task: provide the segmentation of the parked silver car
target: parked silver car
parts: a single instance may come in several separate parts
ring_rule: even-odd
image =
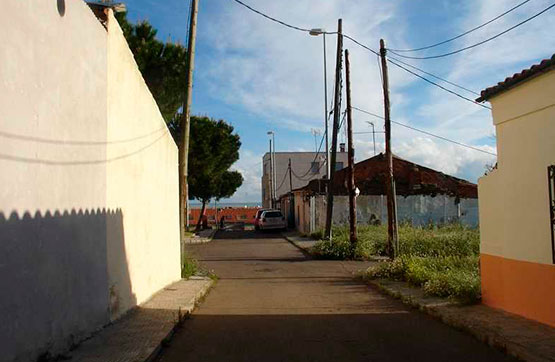
[[[262,213],[258,226],[260,230],[275,230],[277,229],[282,230],[286,230],[286,221],[283,215],[280,210],[267,210]]]

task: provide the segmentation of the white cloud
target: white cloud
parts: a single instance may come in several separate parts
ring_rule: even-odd
[[[198,76],[207,84],[214,96],[229,104],[242,107],[245,111],[257,115],[278,127],[303,131],[310,137],[310,128],[322,128],[322,39],[275,24],[231,2],[227,2],[210,18],[210,28],[203,32],[204,43],[213,46],[213,54],[199,70]],[[551,54],[555,46],[553,27],[545,25],[555,23],[555,11],[551,11],[490,43],[451,57],[430,61],[406,61],[478,91],[489,86]],[[425,83],[402,71],[390,66],[391,101],[394,120],[495,153],[496,149],[483,139],[494,132],[490,112],[429,85],[418,86]],[[343,0],[323,1],[293,0],[274,1],[250,0],[250,5],[275,17],[303,27],[324,27],[329,31],[335,31],[338,17],[344,18],[344,32],[376,49],[381,37],[398,48],[411,47],[406,40],[408,32],[418,32],[420,29],[408,29],[405,22],[407,15],[401,1],[386,2],[375,0],[355,3]],[[475,181],[483,173],[484,165],[494,163],[495,157],[422,135],[411,130],[393,125],[393,150],[399,156],[445,172]],[[345,39],[345,48],[350,49],[353,105],[381,115],[383,111],[381,85],[376,56]],[[472,0],[461,7],[464,11],[451,20],[453,32],[446,37],[471,28],[490,19],[516,4],[516,0]],[[502,31],[548,6],[550,0],[536,0],[496,22],[444,48],[434,48],[426,54],[435,54],[470,45]],[[250,167],[262,158],[248,151],[241,151],[241,160],[234,166],[243,173],[246,182],[234,199],[260,199],[260,166]],[[336,45],[334,36],[327,36],[327,46],[329,102],[332,97]],[[371,134],[357,135],[357,161],[373,155]],[[354,111],[354,131],[369,131],[367,120],[375,121],[377,131],[382,130],[383,121]],[[383,150],[383,134],[377,134],[377,151]],[[474,100],[475,95],[458,90]]]

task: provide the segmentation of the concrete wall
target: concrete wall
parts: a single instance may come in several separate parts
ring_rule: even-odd
[[[112,317],[116,317],[137,303],[143,302],[159,289],[179,278],[180,272],[178,161],[178,150],[168,130],[156,104],[137,67],[117,22],[111,13],[108,19],[108,121],[107,136],[109,140],[136,139],[132,142],[107,144],[107,160],[116,159],[107,163],[107,208],[120,208],[124,213],[123,223],[125,252],[127,259],[127,268],[131,277],[131,289],[125,284],[125,272],[118,262],[121,257],[118,250],[108,249],[108,262],[112,303]]]
[[[57,1],[6,0],[0,15],[0,124],[0,279],[0,361],[30,361],[47,352],[55,353],[68,348],[168,283],[179,278],[179,247],[177,215],[177,151],[163,124],[157,108],[145,87],[116,26],[112,22],[109,35],[83,1]],[[109,97],[117,98],[118,105],[108,101]],[[122,78],[112,79],[117,72]]]
[[[460,222],[465,226],[478,227],[478,199],[461,199],[458,207],[455,201],[455,197],[440,195],[435,197],[427,196],[397,196],[398,221],[411,223],[420,226],[430,224],[441,224],[453,222]],[[356,198],[357,208],[357,224],[367,224],[378,221],[384,225],[387,221],[387,208],[386,197],[381,195],[362,195]],[[312,196],[315,209],[313,215],[309,209],[310,199],[304,199],[303,204],[295,206],[300,210],[304,210],[297,226],[301,232],[309,233],[325,227],[326,207],[326,196],[322,195]],[[348,196],[334,196],[333,224],[338,225],[344,225],[349,223],[349,205]],[[311,216],[314,220],[313,227],[310,227]],[[303,200],[299,193],[298,200]]]
[[[498,155],[498,169],[479,180],[480,215],[482,266],[482,285],[483,301],[487,304],[532,318],[555,326],[555,268],[553,264],[550,227],[547,166],[555,164],[555,71],[551,70],[491,99],[494,123],[496,127]]]

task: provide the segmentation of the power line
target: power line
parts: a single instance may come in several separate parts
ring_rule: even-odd
[[[422,130],[393,120],[391,122],[398,125],[430,136],[449,142],[456,144],[460,146],[484,153],[495,156],[497,156],[496,154],[479,148],[475,147],[453,140],[449,139],[445,137],[434,134],[427,131]],[[383,120],[384,117],[368,111],[355,107],[350,107],[353,109],[358,111],[372,116]]]
[[[257,10],[250,6],[239,0],[232,0],[239,4],[252,11],[274,22],[275,22],[292,29],[305,32],[310,32],[310,29],[303,28],[289,24],[268,15],[262,12]]]
[[[452,82],[448,80],[435,75],[417,67],[408,63],[404,62],[401,60],[390,56],[389,58],[397,62],[405,65],[411,68],[419,71],[425,74],[442,81],[458,88],[466,91],[476,95],[480,95],[479,93],[462,86]]]
[[[464,51],[484,44],[501,36],[522,25],[532,20],[546,12],[555,6],[555,2],[549,6],[538,13],[505,30],[504,31],[484,40],[469,46],[453,51],[447,53],[430,56],[422,57],[407,56],[396,52],[392,50],[388,49],[391,53],[404,58],[425,60],[423,59],[434,59],[448,56],[456,54]]]
[[[283,185],[286,179],[289,169],[289,167],[288,167],[280,184],[276,189],[276,191],[280,189]]]
[[[355,39],[348,35],[344,34],[343,33],[343,37],[344,37],[350,40],[361,47],[379,56],[379,53],[371,48],[361,43]]]
[[[467,88],[457,84],[438,76],[417,67],[392,57],[388,58],[393,59],[405,65],[444,82],[471,93],[476,95],[480,94]],[[347,35],[342,35],[356,44],[378,56],[378,65],[381,70],[381,66],[379,60],[379,53],[357,41],[357,40]],[[381,71],[380,72],[380,78],[381,76]],[[411,72],[412,74],[417,75],[415,74]],[[383,78],[382,81],[383,83]],[[436,83],[431,83],[434,84]]]
[[[389,49],[390,51],[401,52],[414,52],[428,49],[436,47],[447,43],[465,36],[493,22],[515,10],[520,7],[529,2],[531,0],[525,0],[510,9],[490,20],[461,34],[443,41],[430,45],[418,48],[410,49]]]
[[[251,7],[240,0],[232,0],[248,9],[272,21],[292,29],[305,32],[309,32],[311,30],[292,25],[285,22],[272,17],[262,12]],[[477,93],[440,77],[408,64],[404,63],[406,65],[413,68],[418,70],[421,72],[452,85],[477,95]],[[379,53],[371,48],[363,44],[354,38],[346,34],[343,34],[343,38],[344,37],[350,40],[359,46],[369,51],[378,56],[379,56]],[[324,32],[327,34],[338,34],[335,32]],[[488,108],[490,108],[481,104],[479,105]],[[437,85],[433,81],[432,84]],[[443,88],[440,86],[441,89],[448,90]],[[479,104],[473,101],[471,102]],[[412,73],[417,76],[419,75]]]
[[[488,109],[492,110],[491,109],[490,107],[483,104],[477,102],[470,98],[464,96],[456,92],[442,86],[408,69],[388,58],[387,60],[392,64],[404,70],[425,81],[435,86],[456,96],[467,101],[479,106]]]

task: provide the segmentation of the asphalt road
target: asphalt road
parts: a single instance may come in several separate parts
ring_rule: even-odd
[[[163,350],[159,360],[164,362],[201,361],[473,361],[508,361],[512,359],[467,335],[380,293],[380,292],[352,279],[352,272],[363,268],[367,263],[311,260],[278,234],[265,234],[252,231],[222,232],[211,243],[193,246],[189,249],[199,260],[203,267],[214,271],[220,279],[204,301],[176,334],[168,347]]]

